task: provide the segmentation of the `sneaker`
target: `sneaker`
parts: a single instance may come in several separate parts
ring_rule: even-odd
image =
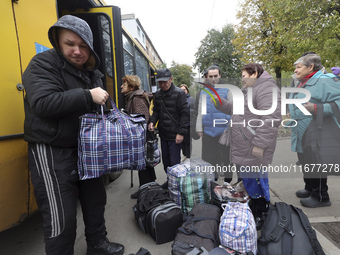
[[[105,237],[99,241],[96,245],[88,245],[87,248],[87,255],[123,255],[124,253],[124,246],[118,243],[111,242]]]
[[[313,208],[322,207],[331,206],[331,201],[320,201],[310,196],[311,197],[301,199],[300,202],[303,206]]]

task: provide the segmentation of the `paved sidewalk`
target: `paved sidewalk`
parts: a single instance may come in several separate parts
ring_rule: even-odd
[[[172,242],[169,242],[158,246],[148,234],[143,233],[136,223],[132,209],[137,200],[130,199],[130,195],[138,189],[138,177],[137,172],[133,172],[134,187],[130,188],[131,171],[124,171],[122,175],[114,182],[107,186],[106,226],[107,225],[108,238],[113,241],[119,242],[125,245],[125,255],[132,253],[136,253],[140,247],[144,247],[150,251],[152,255],[170,255]],[[340,222],[340,195],[340,177],[329,177],[329,192],[333,206],[321,208],[305,208],[300,204],[299,200],[295,195],[295,191],[303,187],[302,174],[298,171],[295,173],[270,173],[269,178],[272,202],[283,201],[301,208],[305,212],[312,223]],[[24,222],[23,224],[7,231],[0,233],[0,255],[44,255],[44,245],[42,231],[42,220],[39,213]],[[278,140],[277,147],[274,157],[273,166],[283,166],[293,168],[297,159],[296,154],[290,151],[290,139],[282,139]],[[86,244],[84,234],[84,228],[81,211],[79,207],[78,214],[78,224],[76,241],[75,246],[75,255],[86,255]],[[318,231],[317,236],[327,255],[339,255],[340,251],[333,242]],[[166,175],[161,164],[156,167],[157,183],[163,183],[166,179]],[[200,141],[194,141],[194,150],[192,158],[198,158],[200,155]]]

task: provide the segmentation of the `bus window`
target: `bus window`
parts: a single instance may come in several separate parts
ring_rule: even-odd
[[[140,50],[136,50],[136,74],[138,75],[142,82],[142,89],[144,89],[146,91],[150,91],[149,87],[149,66],[148,62],[139,51]]]
[[[125,37],[127,36],[123,35],[122,37],[123,41],[123,45],[124,51],[123,50],[124,64],[124,74],[127,75],[132,75],[134,74],[134,70],[133,51],[133,46],[130,40]]]
[[[112,79],[113,75],[113,64],[112,57],[113,53],[112,52],[110,30],[110,21],[106,16],[102,15],[100,15],[100,21],[101,25],[102,37],[103,44],[105,55],[104,53],[105,61],[105,66],[107,75],[111,77]]]

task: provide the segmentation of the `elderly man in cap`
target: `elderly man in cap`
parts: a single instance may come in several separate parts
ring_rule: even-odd
[[[154,131],[154,126],[159,120],[158,126],[161,143],[162,159],[165,172],[167,172],[167,168],[179,163],[180,161],[181,144],[187,129],[187,125],[189,121],[189,115],[188,106],[185,93],[184,91],[173,84],[173,78],[170,70],[166,68],[167,69],[161,69],[157,71],[156,78],[160,89],[155,93],[153,113],[151,117],[148,127],[150,131]],[[167,181],[162,186],[163,188],[167,188]]]

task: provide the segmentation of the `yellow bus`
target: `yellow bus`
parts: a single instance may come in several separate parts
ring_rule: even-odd
[[[2,25],[0,47],[2,51],[2,58],[0,62],[0,116],[1,120],[0,131],[0,231],[8,229],[19,224],[25,219],[37,211],[37,207],[27,165],[27,145],[23,138],[24,109],[23,100],[25,92],[21,79],[22,74],[33,56],[51,47],[47,34],[49,27],[55,23],[58,18],[66,14],[75,15],[87,21],[92,29],[94,36],[94,48],[101,60],[100,70],[105,76],[103,80],[107,90],[119,108],[124,106],[123,96],[120,92],[122,77],[127,74],[138,74],[143,82],[143,89],[150,91],[152,86],[155,82],[153,76],[156,68],[152,61],[148,58],[144,51],[122,26],[120,8],[113,6],[108,6],[101,0],[11,0],[1,2],[0,15]]]

